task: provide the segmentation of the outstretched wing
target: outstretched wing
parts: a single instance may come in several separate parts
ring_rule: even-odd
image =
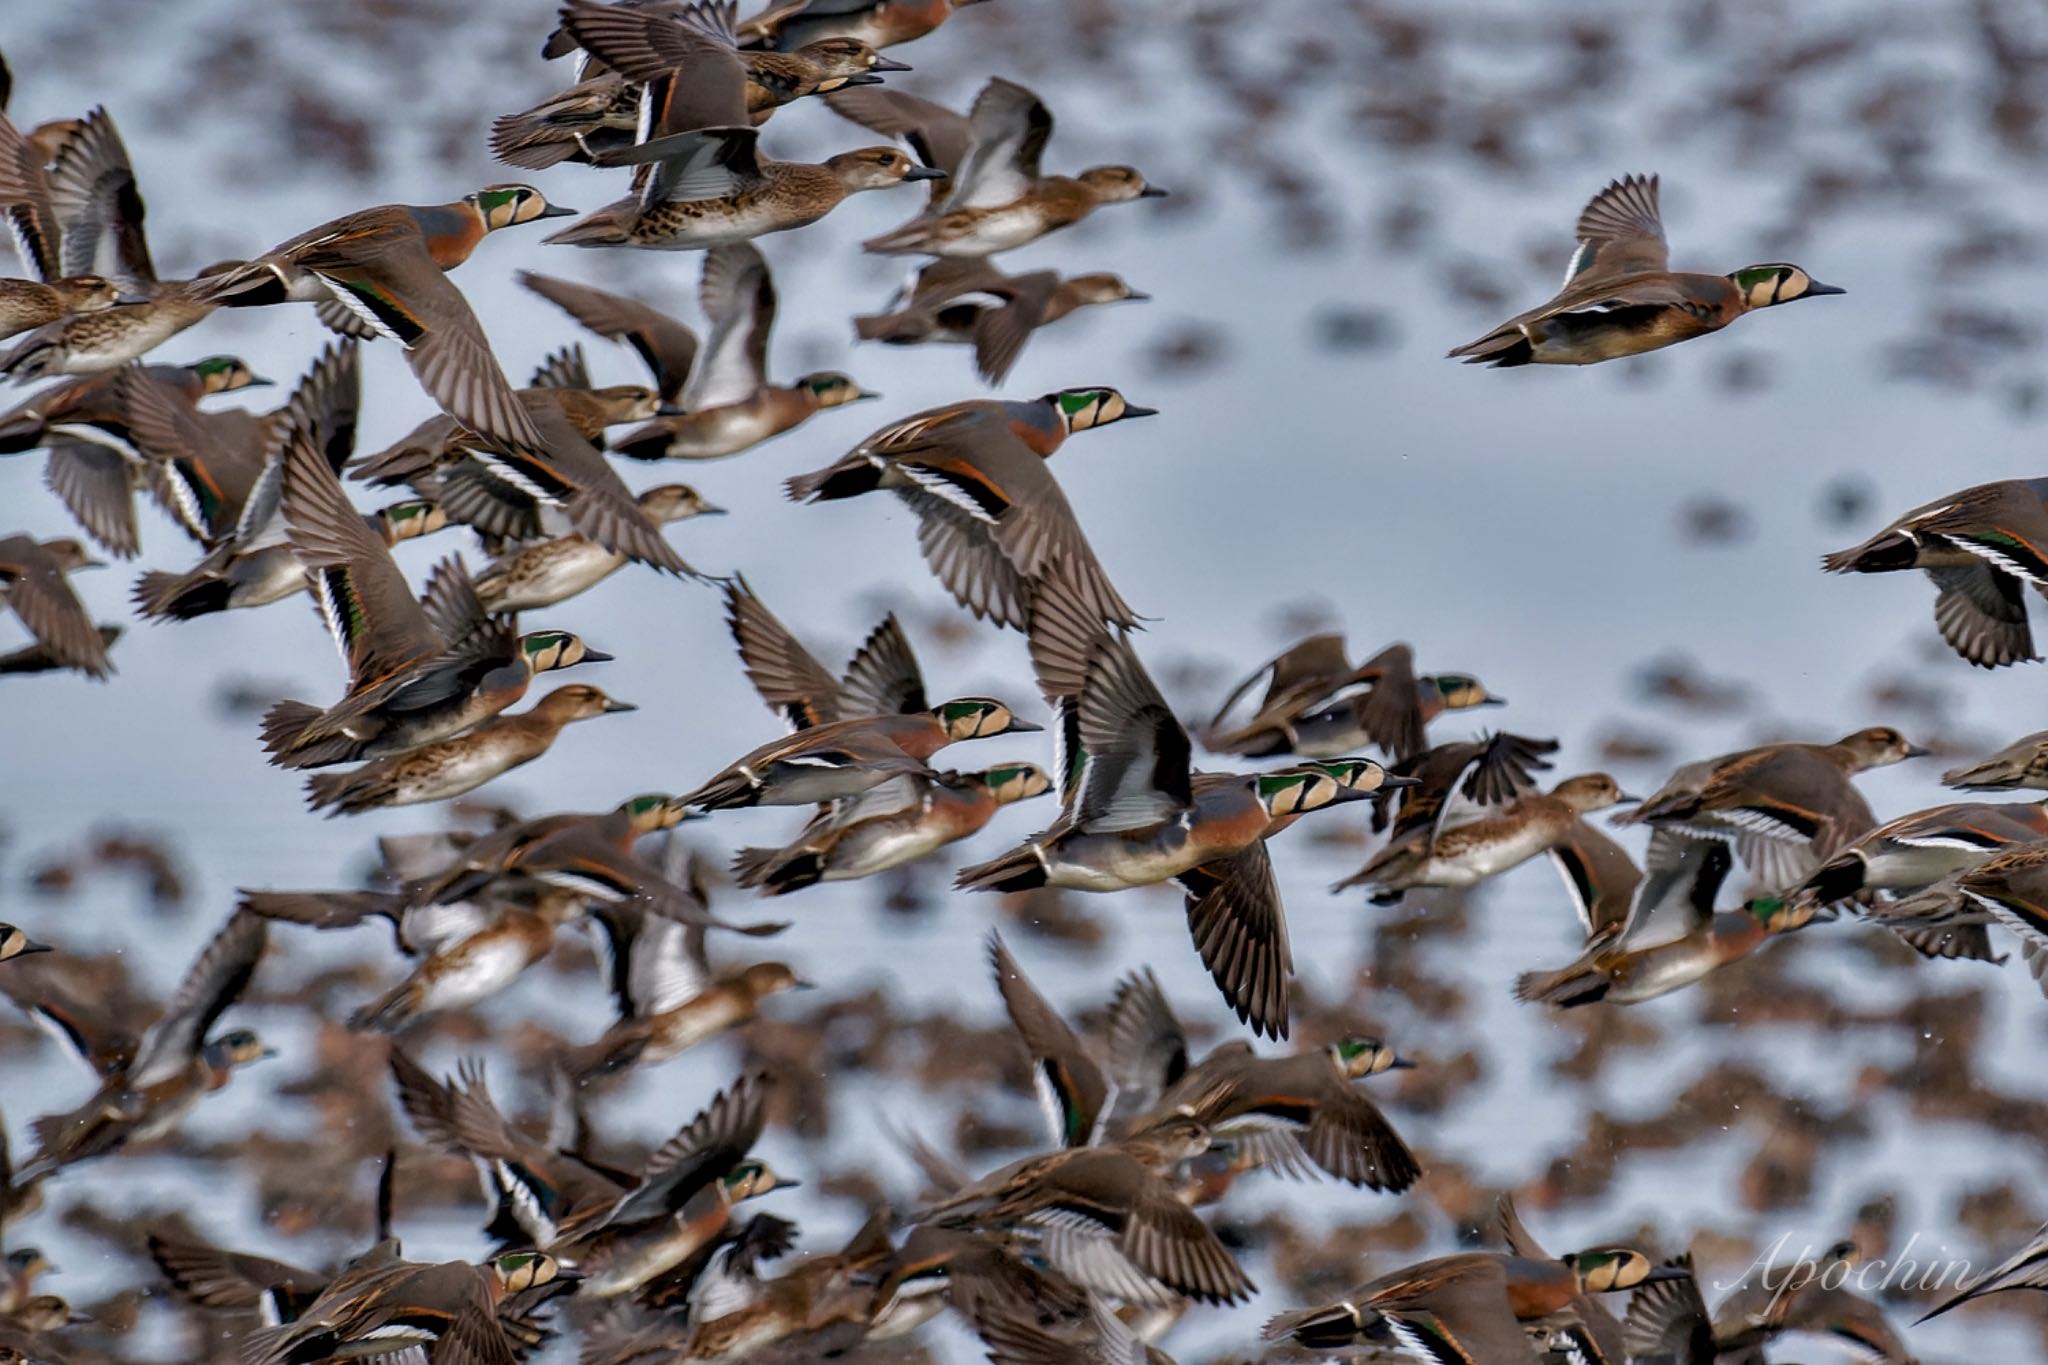
[[[1589,285],[1601,279],[1668,270],[1668,254],[1660,212],[1658,177],[1629,175],[1611,183],[1591,199],[1580,215],[1576,230],[1578,245],[1566,272],[1565,285]]]

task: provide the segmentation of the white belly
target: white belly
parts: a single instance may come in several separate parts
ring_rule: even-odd
[[[558,549],[559,542],[544,548],[551,551],[537,563],[515,564],[518,576],[501,594],[493,596],[487,603],[495,612],[511,612],[540,609],[558,604],[591,588],[624,565],[624,556],[613,554],[596,543],[580,540]]]
[[[928,253],[948,257],[976,257],[1021,247],[1044,235],[1046,230],[1044,219],[1035,207],[1019,204],[993,209],[975,221],[971,234],[952,239],[940,238],[918,248]]]
[[[526,756],[511,754],[499,749],[478,749],[460,753],[428,773],[398,783],[392,805],[407,805],[441,800],[464,794],[502,774],[526,760]]]
[[[1545,851],[1550,843],[1545,831],[1532,826],[1509,837],[1474,844],[1448,858],[1431,856],[1415,884],[1451,888],[1470,887],[1513,868]]]
[[[534,960],[523,939],[508,937],[468,941],[442,959],[447,968],[435,972],[424,993],[423,1008],[436,1011],[462,1008],[485,1000],[509,986]]]
[[[1888,844],[1866,863],[1866,884],[1874,889],[1909,890],[1930,885],[1953,873],[1973,867],[1989,858],[1997,850],[1955,846],[1909,846]]]
[[[1071,836],[1048,853],[1047,879],[1050,885],[1091,892],[1110,892],[1163,882],[1205,861],[1206,852],[1185,838],[1130,840],[1116,834]]]
[[[821,881],[843,881],[870,876],[924,858],[953,840],[950,835],[926,826],[876,820],[871,827],[854,830],[845,835],[833,849]]]

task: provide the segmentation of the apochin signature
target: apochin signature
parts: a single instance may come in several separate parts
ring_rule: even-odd
[[[1921,1236],[1915,1232],[1892,1256],[1863,1259],[1847,1244],[1839,1243],[1817,1250],[1810,1243],[1797,1247],[1797,1254],[1787,1257],[1792,1235],[1787,1233],[1763,1251],[1733,1281],[1716,1281],[1713,1288],[1722,1293],[1753,1285],[1771,1292],[1775,1298],[1813,1286],[1831,1290],[1846,1288],[1871,1297],[1891,1291],[1924,1292],[1962,1288],[1972,1281],[1976,1268],[1968,1258],[1948,1256],[1921,1258],[1913,1255]]]

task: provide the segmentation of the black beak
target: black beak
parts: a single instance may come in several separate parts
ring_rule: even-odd
[[[1010,727],[1010,732],[1023,733],[1041,732],[1045,728],[1038,724],[1024,721],[1013,716]]]
[[[242,387],[270,387],[275,385],[275,381],[264,377],[252,375]]]
[[[51,946],[30,940],[25,940],[23,945],[19,951],[18,955],[53,952],[54,950]]]
[[[1807,296],[1816,296],[1843,295],[1848,292],[1844,288],[1825,284],[1818,281],[1810,281]]]
[[[1691,1278],[1691,1272],[1676,1266],[1659,1266],[1652,1269],[1645,1278],[1644,1283],[1663,1282]]]
[[[700,502],[697,512],[697,516],[720,516],[728,514],[728,509],[708,502]]]
[[[1139,418],[1158,415],[1158,409],[1135,405],[1126,403],[1122,416],[1126,419]]]
[[[637,711],[639,709],[636,704],[628,703],[608,698],[603,707],[604,713],[621,713]]]
[[[942,180],[948,178],[948,172],[935,167],[919,166],[913,168],[905,174],[904,179],[908,181],[921,181]]]
[[[586,647],[583,657],[581,662],[605,662],[614,661],[615,656],[599,650]]]
[[[1920,757],[1931,756],[1934,751],[1927,747],[1915,745],[1909,745],[1905,751],[1903,757],[1909,759]]]
[[[1617,796],[1615,804],[1636,804],[1641,802],[1643,798],[1625,792]]]
[[[688,410],[678,405],[663,403],[656,410],[655,417],[680,417],[688,415]]]
[[[1150,301],[1152,297],[1149,293],[1135,290],[1129,290],[1125,296],[1125,301]]]
[[[879,72],[906,72],[914,69],[912,65],[877,54],[870,69]]]
[[[1508,704],[1507,699],[1497,695],[1488,695],[1479,702],[1478,705],[1485,706],[1500,706]]]
[[[1415,1069],[1417,1065],[1413,1060],[1398,1056],[1389,1064],[1387,1069]]]
[[[817,988],[817,983],[801,978],[796,978],[792,984],[792,989],[801,990],[812,990]]]
[[[574,216],[580,211],[558,204],[550,203],[536,216],[541,219],[567,216]]]
[[[1170,197],[1170,192],[1165,188],[1148,184],[1140,193],[1139,198],[1159,198]]]
[[[840,88],[847,88],[859,86],[878,85],[883,83],[882,77],[869,73],[854,73],[840,78]]]
[[[1420,779],[1412,776],[1398,775],[1389,773],[1384,776],[1381,783],[1381,789],[1414,787],[1420,785]]]

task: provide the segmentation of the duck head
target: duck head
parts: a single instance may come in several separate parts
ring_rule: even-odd
[[[1350,791],[1366,794],[1387,788],[1400,788],[1418,785],[1418,778],[1390,774],[1382,764],[1373,759],[1358,757],[1345,757],[1333,759],[1307,761],[1295,766],[1324,773]]]
[[[636,836],[663,830],[700,816],[671,795],[662,793],[648,793],[629,798],[616,808],[615,813],[624,817],[627,824]]]
[[[537,631],[522,636],[519,641],[521,654],[531,674],[570,667],[580,663],[612,661],[613,656],[590,648],[576,635],[561,631]]]
[[[824,164],[837,178],[848,193],[886,188],[909,182],[947,178],[944,171],[921,165],[910,155],[895,147],[875,146],[831,156]]]
[[[500,184],[486,187],[464,197],[463,202],[471,206],[482,220],[485,230],[491,231],[544,218],[574,215],[575,210],[551,204],[539,190],[523,184]]]
[[[1000,806],[1045,794],[1051,787],[1050,777],[1037,765],[1027,763],[993,767],[970,775],[982,785]]]
[[[1411,1069],[1416,1064],[1401,1057],[1388,1045],[1379,1039],[1368,1036],[1357,1035],[1344,1037],[1328,1048],[1339,1068],[1350,1078],[1360,1078],[1393,1069]]]
[[[1625,793],[1616,780],[1606,773],[1589,773],[1568,778],[1556,784],[1551,793],[1581,815],[1641,799]]]
[[[1150,295],[1132,288],[1117,274],[1105,272],[1098,272],[1071,277],[1060,285],[1059,290],[1076,306],[1108,303],[1119,301],[1145,301],[1150,299]]]
[[[41,548],[62,572],[69,573],[90,568],[104,567],[104,562],[94,559],[84,544],[75,538],[60,538],[41,543]]]
[[[276,1056],[276,1050],[264,1044],[254,1030],[236,1029],[223,1034],[205,1046],[203,1056],[216,1071],[226,1073],[245,1065]]]
[[[256,375],[250,367],[238,357],[219,355],[206,357],[188,367],[198,382],[201,396],[247,388],[270,386],[274,381]]]
[[[1066,431],[1071,433],[1110,424],[1121,420],[1156,415],[1157,410],[1130,404],[1116,389],[1103,387],[1061,389],[1045,396],[1044,401],[1052,405]]]
[[[1932,751],[1909,742],[1898,730],[1888,726],[1873,726],[1854,732],[1837,741],[1834,747],[1847,752],[1855,762],[1859,771],[1890,765],[1911,758],[1925,756]]]
[[[613,700],[599,688],[585,684],[570,684],[555,689],[538,703],[535,710],[553,720],[566,723],[606,714],[630,712],[638,709],[634,704]]]
[[[520,1251],[498,1256],[490,1265],[507,1296],[573,1276],[554,1256],[538,1251]]]
[[[840,36],[825,38],[802,46],[793,54],[819,69],[828,78],[820,83],[820,93],[843,87],[850,78],[878,71],[907,71],[912,69],[908,64],[882,57],[870,44],[853,37]]]
[[[1683,1278],[1687,1273],[1682,1268],[1656,1265],[1643,1253],[1627,1248],[1600,1248],[1573,1253],[1560,1259],[1573,1273],[1581,1289],[1586,1292],[1601,1293],[1631,1289],[1643,1283]]]
[[[1018,719],[1006,704],[996,699],[984,697],[968,697],[951,700],[931,709],[931,713],[944,728],[951,742],[1011,733],[1040,731],[1044,727]]]
[[[1122,202],[1142,198],[1168,198],[1169,190],[1148,183],[1142,173],[1133,167],[1125,165],[1107,165],[1088,168],[1077,179],[1090,190],[1098,203]]]
[[[1458,673],[1444,673],[1425,676],[1418,680],[1419,685],[1433,691],[1445,710],[1455,710],[1481,706],[1506,704],[1506,699],[1489,693],[1482,683],[1473,675]]]
[[[586,397],[601,414],[606,426],[647,421],[658,415],[662,407],[660,394],[646,385],[620,384],[586,390]]]
[[[97,275],[84,274],[51,281],[48,285],[64,300],[64,307],[72,313],[98,311],[112,307],[122,299],[121,291],[114,282]]]
[[[1347,786],[1320,765],[1303,765],[1257,776],[1252,779],[1258,800],[1270,818],[1277,819],[1302,814],[1345,801],[1367,798],[1369,791]]]
[[[772,1190],[801,1187],[801,1181],[779,1175],[764,1161],[751,1159],[740,1162],[718,1182],[730,1202],[736,1202],[768,1193]]]
[[[879,394],[864,390],[854,379],[840,372],[826,371],[804,375],[793,383],[792,388],[809,394],[819,408],[828,408],[863,400],[880,398]]]
[[[1817,282],[1803,268],[1787,263],[1767,263],[1746,267],[1727,276],[1741,293],[1746,309],[1753,310],[1793,301],[1801,298],[1845,294],[1846,289]]]
[[[653,487],[638,495],[635,502],[651,519],[662,524],[683,521],[694,517],[724,515],[727,509],[710,502],[691,486],[684,484],[666,484]]]
[[[0,924],[0,962],[29,954],[51,952],[52,948],[31,940],[25,932],[11,924]]]
[[[409,499],[392,504],[371,515],[378,529],[389,545],[435,533],[447,527],[449,523],[445,510],[437,503],[423,499]]]
[[[1783,933],[1801,928],[1814,919],[1820,907],[1817,900],[1809,898],[1794,902],[1778,897],[1751,899],[1741,908],[1767,933]]]
[[[780,962],[765,962],[749,965],[741,974],[742,985],[755,999],[791,990],[813,989],[814,984],[802,978],[787,964]]]

